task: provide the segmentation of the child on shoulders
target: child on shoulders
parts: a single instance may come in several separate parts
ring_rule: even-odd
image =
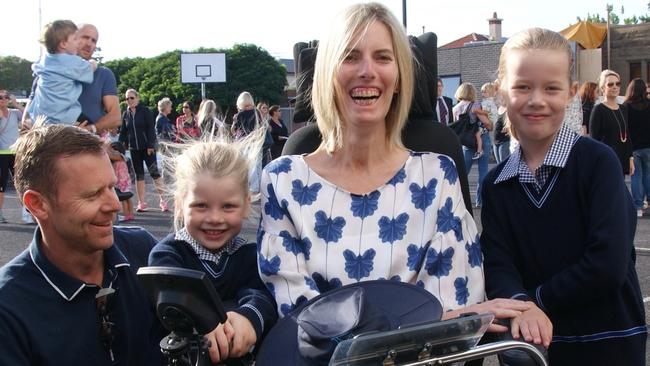
[[[77,27],[71,20],[57,20],[45,26],[41,41],[47,52],[39,62],[32,65],[32,69],[37,79],[33,98],[26,109],[33,121],[40,116],[45,116],[45,123],[58,123],[73,124],[80,119],[82,109],[78,99],[82,91],[82,83],[92,83],[94,70],[98,67],[94,61],[87,61],[76,55],[79,43],[76,35]]]

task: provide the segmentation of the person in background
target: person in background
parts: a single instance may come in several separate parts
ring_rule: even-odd
[[[260,113],[261,119],[262,121],[266,121],[270,118],[269,113],[269,108],[267,103],[263,101],[259,101],[261,102],[258,102],[256,107],[259,113]]]
[[[277,105],[273,105],[269,110],[270,119],[269,120],[269,124],[271,132],[271,136],[273,137],[273,144],[270,149],[272,159],[276,159],[282,154],[282,150],[289,136],[287,128],[282,120],[280,119],[281,115],[280,107]]]
[[[131,193],[131,178],[129,173],[129,169],[127,165],[126,150],[123,144],[119,142],[113,142],[109,144],[108,154],[111,161],[116,178],[116,187],[120,192],[118,193]],[[135,219],[131,197],[121,200],[122,206],[122,218],[118,221],[123,222],[127,222]]]
[[[631,81],[626,92],[624,105],[628,112],[629,130],[633,148],[634,166],[634,172],[631,177],[631,186],[632,194],[637,211],[637,217],[643,217],[644,213],[644,201],[650,197],[650,101],[645,96],[647,85],[640,79],[636,78]]]
[[[245,356],[255,344],[259,346],[264,335],[272,326],[277,318],[273,298],[260,279],[257,267],[255,243],[249,243],[240,235],[242,224],[250,212],[251,200],[248,181],[249,167],[257,162],[261,143],[266,131],[261,130],[235,142],[222,141],[219,137],[206,141],[188,143],[174,159],[175,183],[174,196],[175,200],[174,227],[175,231],[155,246],[149,257],[149,265],[179,267],[205,272],[217,291],[227,311],[227,319],[206,336],[210,342],[209,354],[212,361],[217,362]]]
[[[191,104],[189,101],[185,101],[182,105],[182,113],[176,119],[176,142],[181,143],[185,141],[195,139],[201,137],[201,131],[199,127]]]
[[[494,129],[494,152],[496,163],[498,164],[508,159],[510,155],[510,142],[511,138],[506,128],[507,113],[507,109],[505,106],[505,102],[500,93],[495,97],[498,101],[497,120]]]
[[[478,166],[479,174],[476,198],[476,207],[480,207],[481,203],[481,185],[485,176],[488,171],[488,166],[489,154],[483,154],[483,149],[492,150],[491,147],[489,133],[494,127],[482,109],[481,104],[476,102],[476,90],[471,83],[462,83],[456,91],[455,96],[459,103],[454,106],[453,110],[454,120],[458,120],[461,113],[469,113],[471,123],[478,123],[479,125],[477,136],[477,148],[475,149],[463,146],[463,151],[467,173],[469,176],[474,160],[477,160]],[[481,140],[479,145],[478,140]]]
[[[583,83],[579,90],[579,96],[581,100],[582,104],[583,122],[582,121],[581,135],[589,135],[589,125],[591,113],[598,95],[598,85],[593,82],[590,81]]]
[[[601,72],[599,79],[599,86],[604,97],[604,101],[594,106],[590,118],[590,136],[595,139],[604,143],[612,148],[618,157],[621,165],[623,175],[632,175],[634,172],[634,167],[633,148],[629,133],[629,128],[627,112],[627,108],[617,102],[619,96],[621,84],[619,74],[611,70],[605,70]]]
[[[27,108],[29,115],[34,122],[40,115],[45,117],[44,123],[57,123],[72,124],[86,120],[82,115],[82,108],[78,99],[82,92],[82,83],[93,83],[93,74],[97,66],[94,60],[89,62],[77,56],[79,44],[77,36],[77,27],[71,20],[57,20],[45,25],[41,41],[47,52],[38,63],[33,64],[32,69],[37,79],[34,95]]]
[[[445,125],[448,125],[453,122],[453,115],[452,111],[453,107],[453,103],[452,99],[443,95],[443,87],[444,87],[442,79],[438,77],[437,82],[437,90],[436,113],[437,121]]]
[[[9,179],[10,172],[14,176],[15,153],[11,146],[15,143],[19,136],[20,125],[24,109],[22,105],[16,101],[15,96],[9,94],[7,90],[0,89],[0,223],[6,223],[7,221],[3,214],[2,209],[4,201],[4,195]],[[10,105],[14,108],[9,108]]]
[[[159,112],[156,118],[155,123],[155,128],[156,134],[158,141],[175,142],[175,128],[174,124],[170,121],[168,117],[172,110],[172,103],[169,98],[165,97],[158,101],[157,106]]]
[[[163,332],[149,299],[135,275],[139,268],[147,265],[147,258],[156,241],[145,229],[134,227],[116,227],[112,225],[120,207],[114,188],[115,176],[102,139],[82,129],[61,124],[35,127],[19,138],[16,144],[16,162],[14,183],[18,197],[39,222],[32,241],[24,251],[0,269],[0,364],[16,366],[92,365],[138,366],[161,366],[165,364],[158,344]]]
[[[198,124],[201,131],[203,137],[210,136],[214,138],[225,131],[223,122],[217,118],[217,105],[212,99],[206,99],[201,102],[199,109],[198,116]]]
[[[160,197],[159,206],[162,212],[168,211],[168,206],[164,196],[164,184],[157,166],[156,151],[156,141],[155,126],[152,114],[149,109],[140,103],[139,93],[133,89],[128,89],[125,94],[126,101],[128,106],[123,115],[123,124],[120,130],[119,142],[129,149],[136,177],[136,190],[138,198],[137,212],[144,212],[149,208],[145,198],[144,164],[146,164],[149,174],[154,181],[154,185]]]
[[[539,28],[531,28],[512,35],[502,47],[498,70],[499,91],[504,94],[511,131],[520,143],[509,159],[492,170],[484,180],[481,245],[488,298],[501,297],[521,299],[532,307],[511,320],[511,334],[515,339],[540,340],[548,348],[549,365],[613,365],[640,366],[645,364],[647,329],[642,296],[635,267],[635,250],[633,245],[636,222],[632,201],[620,173],[620,163],[610,148],[593,139],[579,136],[564,123],[564,114],[577,89],[577,84],[572,80],[573,54],[567,40],[559,33]]]
[[[246,136],[257,129],[261,126],[266,126],[263,122],[261,114],[255,107],[255,104],[252,96],[249,92],[245,91],[238,96],[236,103],[239,112],[233,116],[233,122],[231,128],[231,135],[237,140]],[[249,182],[252,191],[254,195],[260,192],[260,177],[263,161],[262,151],[260,155],[259,163],[254,166],[250,173]],[[267,144],[265,138],[265,145]]]

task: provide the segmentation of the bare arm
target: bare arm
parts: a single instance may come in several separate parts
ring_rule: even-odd
[[[98,130],[107,130],[115,128],[121,126],[121,120],[118,97],[115,95],[106,95],[102,97],[102,102],[105,108],[106,114],[98,120],[95,124]]]

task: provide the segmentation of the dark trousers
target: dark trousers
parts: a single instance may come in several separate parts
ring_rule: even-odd
[[[9,177],[9,173],[14,174],[15,156],[14,154],[2,154],[0,157],[0,192],[5,192],[8,183]]]
[[[148,155],[146,150],[135,150],[131,149],[130,152],[134,170],[135,171],[136,179],[139,181],[144,180],[144,169],[143,162],[146,163],[149,173],[152,179],[156,180],[161,176],[157,167],[156,154],[155,152],[150,155]]]

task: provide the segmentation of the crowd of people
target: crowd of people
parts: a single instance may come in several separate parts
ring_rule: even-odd
[[[210,361],[249,365],[276,323],[298,318],[311,325],[323,321],[322,314],[303,311],[307,305],[344,286],[384,280],[420,288],[435,296],[443,311],[441,316],[420,321],[447,320],[469,313],[494,313],[489,332],[535,344],[553,365],[644,365],[647,330],[633,247],[637,216],[641,217],[650,192],[650,87],[640,79],[630,81],[623,104],[618,103],[621,77],[611,69],[603,71],[597,83],[585,82],[580,89],[572,77],[573,54],[567,40],[554,31],[531,27],[510,37],[502,48],[496,81],[481,86],[481,99],[472,83],[462,83],[455,94],[457,105],[442,95],[443,80],[437,79],[437,97],[423,123],[451,124],[462,118],[475,127],[472,140],[462,151],[467,173],[476,159],[480,177],[475,205],[481,207],[481,232],[464,200],[456,162],[446,155],[406,149],[402,138],[419,80],[409,39],[395,16],[381,3],[352,4],[334,20],[331,33],[318,44],[310,98],[322,142],[312,153],[281,156],[289,134],[278,106],[255,100],[252,94],[242,90],[230,125],[213,100],[204,99],[196,112],[191,101],[183,101],[179,116],[172,122],[172,101],[166,97],[157,102],[157,117],[141,102],[138,90],[128,89],[124,96],[127,107],[120,118],[115,77],[111,71],[91,62],[99,34],[93,25],[59,21],[46,25],[43,41],[48,53],[34,68],[36,77],[30,104],[24,109],[8,91],[0,89],[0,210],[10,173],[19,199],[38,225],[27,249],[0,269],[0,365],[164,365],[159,343],[166,333],[135,274],[143,266],[180,267],[204,272],[222,299],[227,318],[206,335]],[[145,196],[145,165],[159,197],[160,210],[174,212],[171,234],[159,241],[142,228],[113,226],[121,211],[123,221],[136,220],[130,185],[135,184],[136,212],[149,210]],[[249,242],[240,233],[256,199],[260,199],[261,219],[256,240]],[[309,335],[288,335],[305,343],[298,351],[303,359],[315,361]],[[318,335],[340,343],[354,333]],[[526,364],[526,360],[510,359],[504,354],[504,365]],[[626,187],[624,175],[631,175],[632,196]],[[491,153],[499,164],[488,172]],[[62,67],[75,75],[56,73]]]

